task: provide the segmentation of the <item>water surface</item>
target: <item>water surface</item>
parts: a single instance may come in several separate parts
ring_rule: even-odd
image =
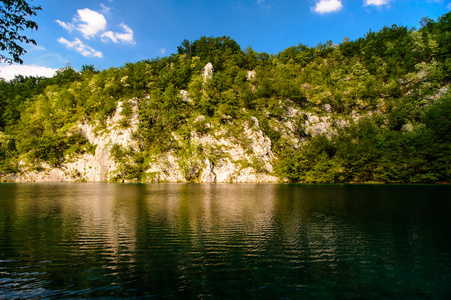
[[[38,183],[32,184],[0,184],[0,299],[78,298],[235,299],[439,299],[451,298],[451,186],[357,185],[197,184],[110,184]]]

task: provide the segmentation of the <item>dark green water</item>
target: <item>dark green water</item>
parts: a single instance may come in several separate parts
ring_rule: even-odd
[[[451,299],[451,186],[323,185],[256,185],[252,184],[228,185],[160,184],[150,185],[84,184],[0,184],[0,299],[74,298],[245,299]]]

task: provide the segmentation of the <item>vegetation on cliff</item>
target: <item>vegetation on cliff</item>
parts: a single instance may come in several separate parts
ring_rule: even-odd
[[[96,150],[80,129],[80,124],[91,124],[99,134],[107,130],[107,121],[115,112],[119,102],[122,106],[121,126],[128,128],[135,110],[140,121],[133,137],[138,141],[137,147],[113,146],[112,157],[122,165],[118,179],[146,180],[146,171],[154,158],[163,152],[173,151],[179,158],[180,167],[186,169],[186,179],[195,181],[199,174],[192,172],[194,155],[215,163],[224,153],[220,151],[192,145],[193,136],[221,133],[246,147],[246,124],[257,126],[271,141],[271,150],[276,158],[273,173],[282,180],[294,182],[354,182],[421,183],[451,182],[451,96],[448,89],[451,78],[451,12],[436,20],[422,19],[420,30],[394,25],[352,41],[344,40],[339,46],[329,42],[312,47],[301,44],[287,48],[276,55],[256,52],[250,47],[243,50],[235,41],[227,37],[203,37],[193,42],[184,40],[176,53],[166,57],[126,64],[122,67],[99,71],[85,65],[79,73],[69,66],[58,71],[54,78],[17,77],[10,82],[0,81],[0,172],[4,174],[21,172],[24,167],[40,169],[43,161],[55,168],[82,153],[92,153]],[[265,172],[261,161],[256,159],[242,163]],[[211,62],[214,70],[209,73],[204,67]]]

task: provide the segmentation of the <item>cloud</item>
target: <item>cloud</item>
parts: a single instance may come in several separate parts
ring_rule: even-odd
[[[60,43],[64,45],[69,49],[73,49],[78,52],[82,55],[86,57],[97,57],[101,58],[103,56],[102,52],[96,50],[84,44],[83,43],[82,41],[77,38],[72,42],[69,41],[64,38],[61,37],[58,41]]]
[[[80,24],[78,25],[77,30],[83,34],[86,39],[88,39],[105,30],[107,23],[105,17],[101,14],[95,11],[86,8],[84,9],[77,10],[78,14],[78,20]]]
[[[57,23],[62,27],[71,33],[75,28],[75,25],[71,23],[66,23],[59,20],[56,20]]]
[[[101,35],[102,41],[106,42],[106,41],[110,40],[115,43],[124,43],[135,44],[134,37],[134,33],[132,29],[126,25],[122,23],[119,26],[123,27],[124,33],[121,33],[109,31],[105,32]]]
[[[61,20],[56,20],[56,22],[70,33],[75,29],[82,33],[85,38],[88,39],[105,30],[107,23],[105,17],[101,14],[95,11],[86,8],[84,9],[77,10],[77,14],[74,18],[72,23],[60,21]]]
[[[364,0],[365,7],[366,6],[368,6],[372,5],[377,6],[388,5],[389,1],[390,0]]]
[[[30,49],[30,51],[46,51],[48,50],[44,47],[39,45],[32,45]]]
[[[68,23],[58,20],[56,22],[71,33],[75,29],[81,33],[82,33],[83,37],[88,40],[99,35],[101,41],[106,42],[111,41],[115,43],[122,43],[135,44],[134,33],[130,27],[123,23],[118,25],[123,29],[123,32],[106,31],[107,26],[107,22],[103,14],[86,8],[77,10],[77,15],[73,18],[72,22]],[[102,12],[107,13],[112,9],[102,4],[101,3]]]
[[[451,10],[451,2],[449,5],[448,3],[447,9]]]
[[[57,69],[50,68],[42,66],[34,65],[18,65],[0,64],[0,77],[6,79],[4,80],[9,80],[14,79],[16,75],[30,76],[34,76],[53,77]]]
[[[322,14],[340,11],[343,6],[340,0],[319,0],[321,1],[317,2],[315,7],[313,8],[312,8],[314,12],[321,14]]]
[[[32,45],[34,46],[29,46],[25,49],[28,51],[27,55],[24,59],[25,64],[30,64],[50,67],[51,68],[60,68],[69,62],[64,58],[61,54],[50,51],[44,47],[40,46],[36,46]]]
[[[160,48],[160,50],[161,54],[165,55],[167,51],[166,49],[162,48]]]
[[[102,8],[101,11],[103,13],[108,13],[110,12],[112,8],[110,7],[105,6],[104,4],[100,4],[101,8]]]
[[[260,8],[267,9],[271,9],[271,4],[267,4],[269,3],[265,0],[257,0],[256,3]]]

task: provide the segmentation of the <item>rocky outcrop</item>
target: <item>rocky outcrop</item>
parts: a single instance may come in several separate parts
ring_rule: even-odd
[[[179,140],[181,148],[185,145],[190,148],[179,154],[173,150],[153,156],[141,177],[143,182],[190,182],[211,183],[254,182],[277,182],[278,178],[273,175],[273,166],[276,159],[271,149],[271,140],[263,134],[257,119],[253,117],[243,125],[244,136],[241,141],[231,137],[228,132],[220,128],[207,134],[201,134],[193,131],[188,142],[179,138],[174,134],[175,139]],[[138,142],[134,139],[133,134],[138,128],[139,123],[136,98],[128,101],[132,108],[133,113],[129,118],[128,126],[124,126],[122,111],[125,102],[119,102],[115,114],[106,120],[106,129],[96,132],[96,124],[81,123],[78,127],[82,133],[95,148],[94,154],[87,153],[74,158],[69,158],[56,169],[45,163],[41,163],[39,168],[27,169],[24,162],[20,173],[3,176],[2,181],[23,181],[27,182],[64,181],[107,182],[120,180],[121,164],[112,156],[112,150],[115,146],[135,152],[139,151]],[[195,121],[200,122],[206,119],[202,116],[198,116]]]
[[[278,182],[278,177],[271,175],[273,172],[273,165],[276,159],[271,150],[271,142],[269,138],[264,136],[258,125],[258,120],[253,118],[254,125],[245,124],[244,132],[247,139],[245,148],[242,143],[233,139],[224,131],[215,131],[210,134],[200,134],[193,131],[188,143],[184,146],[193,149],[202,149],[202,151],[188,151],[190,157],[185,157],[179,153],[169,152],[161,155],[153,160],[146,171],[148,182],[185,182],[190,181],[203,183],[262,182]],[[181,146],[183,142],[179,137],[175,136],[175,139],[179,141]]]
[[[114,145],[119,145],[125,147],[137,148],[137,143],[132,137],[133,132],[138,128],[137,104],[136,99],[131,99],[128,103],[132,108],[132,114],[129,121],[129,126],[125,127],[121,124],[121,120],[125,117],[121,115],[124,102],[119,102],[114,115],[106,120],[106,129],[98,133],[95,132],[95,125],[86,123],[79,124],[78,126],[82,133],[95,148],[95,154],[84,154],[75,158],[69,158],[56,169],[45,163],[41,163],[39,167],[29,170],[24,162],[21,163],[20,173],[10,174],[3,178],[4,181],[44,182],[49,181],[83,181],[94,182],[111,181],[117,169],[117,163],[111,157],[111,150]]]
[[[207,79],[211,79],[214,71],[212,63],[207,63],[203,69],[202,74],[202,76],[205,83],[207,81]]]

